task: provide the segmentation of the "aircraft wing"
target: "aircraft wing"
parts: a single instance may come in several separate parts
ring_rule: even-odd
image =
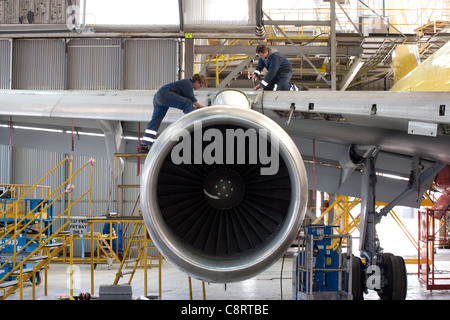
[[[321,92],[308,91],[299,93],[293,92],[267,92],[257,98],[255,108],[272,118],[288,132],[297,144],[304,159],[308,161],[306,165],[310,190],[315,185],[317,189],[333,194],[350,195],[360,197],[361,183],[361,173],[349,158],[350,145],[381,147],[376,163],[376,172],[383,174],[377,177],[377,201],[388,203],[407,188],[411,172],[416,169],[414,161],[420,160],[424,170],[438,162],[449,165],[450,161],[449,115],[444,110],[450,96],[450,92],[355,92],[347,91],[333,92],[329,91]],[[398,204],[414,207],[420,207],[421,193],[412,193]]]
[[[361,178],[356,166],[350,166],[351,174],[343,179],[343,169],[349,165],[349,149],[352,145],[369,146],[378,146],[380,150],[377,162],[377,172],[385,174],[378,178],[377,200],[389,203],[394,195],[404,189],[413,166],[418,164],[425,169],[437,162],[450,165],[450,116],[448,110],[450,92],[381,92],[323,91],[267,92],[238,89],[247,94],[252,103],[252,108],[273,119],[293,138],[306,162],[309,186],[325,192],[358,196],[361,191]],[[33,91],[8,90],[0,92],[0,144],[87,155],[97,157],[111,157],[116,152],[136,153],[137,149],[138,130],[142,135],[153,111],[152,102],[155,91]],[[197,99],[210,106],[218,89],[201,89],[196,92]],[[180,110],[170,108],[161,129],[183,116]],[[417,194],[413,194],[400,204],[416,207],[420,204]]]

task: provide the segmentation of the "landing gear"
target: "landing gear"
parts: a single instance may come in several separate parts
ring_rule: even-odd
[[[428,189],[437,173],[446,165],[440,162],[436,162],[425,169],[419,157],[412,157],[410,179],[402,192],[401,192],[389,203],[378,211],[376,209],[376,194],[377,172],[375,165],[379,150],[379,146],[352,146],[349,150],[349,158],[354,165],[361,168],[361,203],[360,226],[360,248],[361,256],[365,258],[365,263],[364,267],[367,277],[364,290],[371,289],[375,290],[381,299],[386,300],[403,300],[406,298],[407,286],[407,278],[405,262],[402,257],[383,252],[378,239],[376,229],[376,225],[380,222],[382,217],[386,216],[394,206],[400,204],[402,200],[412,195],[416,195],[419,200],[424,190]],[[349,168],[353,170],[356,169],[350,165]]]
[[[407,277],[406,266],[404,260],[401,256],[396,256],[392,254],[388,253],[383,253],[380,261],[379,266],[381,270],[381,289],[377,290],[379,297],[384,300],[405,300],[407,291]]]

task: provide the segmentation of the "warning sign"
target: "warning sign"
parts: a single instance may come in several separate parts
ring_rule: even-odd
[[[87,218],[85,217],[71,217],[70,220],[69,228],[70,230],[70,234],[75,235],[83,235],[87,234]]]

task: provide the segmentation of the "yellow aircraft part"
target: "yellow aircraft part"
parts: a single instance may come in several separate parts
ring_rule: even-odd
[[[446,44],[418,66],[397,82],[393,86],[389,91],[450,91],[450,42],[447,42]]]
[[[394,80],[394,86],[389,90],[394,91],[449,91],[450,87],[450,49],[449,42],[443,47],[425,61],[420,63],[417,44],[407,45],[398,45],[394,52],[392,64]],[[387,0],[387,8],[405,9],[403,10],[393,10],[390,23],[394,25],[404,33],[411,33],[415,31],[411,29],[412,17],[407,16],[407,12],[409,8],[409,2],[404,0]]]
[[[408,45],[404,44],[397,46],[394,52],[394,57],[392,63],[393,73],[394,79],[394,83],[396,83],[410,72],[419,65],[419,59],[417,45]]]

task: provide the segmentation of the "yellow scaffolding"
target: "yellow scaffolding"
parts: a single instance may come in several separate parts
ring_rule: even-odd
[[[361,199],[347,196],[337,195],[335,197],[335,201],[326,208],[312,224],[317,224],[323,221],[324,224],[334,226],[335,233],[342,235],[349,235],[359,228],[360,220],[360,214],[352,215],[351,211],[357,207],[361,203]],[[395,212],[393,208],[389,213],[404,234],[414,247],[418,251],[418,244],[416,239],[412,235]],[[338,240],[335,239],[329,247],[335,249],[338,245]],[[417,263],[417,259],[406,259],[405,263]],[[332,209],[334,213],[334,217],[333,221],[328,220]],[[376,207],[387,205],[385,203],[377,202]]]
[[[101,218],[103,222],[107,221],[116,223],[120,222],[126,224],[124,228],[124,238],[130,223],[134,225],[122,258],[118,260],[120,265],[113,284],[118,284],[121,277],[128,274],[130,275],[128,282],[130,284],[133,278],[135,272],[139,265],[144,269],[144,294],[147,295],[148,286],[147,277],[147,272],[148,268],[152,268],[154,256],[148,254],[148,248],[156,248],[148,234],[140,210],[137,216],[134,215],[140,198],[140,194],[138,195],[131,213],[128,217],[124,215],[123,202],[124,189],[139,189],[141,185],[127,185],[119,183],[120,158],[137,158],[138,176],[140,173],[140,166],[141,162],[148,154],[115,154],[114,166],[114,170],[116,177],[115,183],[117,199],[116,198],[117,208],[117,217]],[[159,299],[162,295],[162,276],[161,272],[162,260],[162,256],[158,251],[158,259],[157,265],[159,269]],[[122,271],[129,262],[135,262],[131,271]],[[137,258],[131,259],[131,253],[136,247],[132,245],[137,245],[138,253]],[[92,223],[101,221],[99,220],[92,220]],[[138,235],[138,226],[141,232]],[[150,258],[150,264],[147,262]]]

